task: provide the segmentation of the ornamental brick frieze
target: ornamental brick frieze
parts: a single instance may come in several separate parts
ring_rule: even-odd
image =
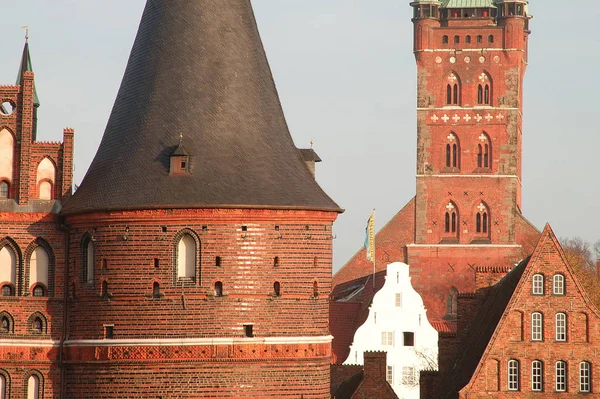
[[[22,346],[0,346],[0,364],[4,362],[23,362],[30,361],[38,363],[41,362],[56,362],[59,356],[59,348],[50,346],[46,347],[40,347],[34,346],[30,347]]]
[[[331,347],[330,343],[306,344],[253,344],[216,345],[170,346],[87,346],[83,347],[71,346],[67,348],[67,361],[71,363],[101,361],[126,362],[167,361],[244,361],[278,359],[299,359],[328,358],[331,354]]]
[[[436,111],[428,115],[425,122],[430,125],[475,125],[504,124],[507,119],[507,115],[506,111],[490,110],[471,111],[459,110],[449,110],[445,112]]]

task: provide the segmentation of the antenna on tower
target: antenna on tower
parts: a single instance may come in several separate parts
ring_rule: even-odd
[[[27,42],[29,38],[29,26],[26,25],[21,27],[23,29],[25,29],[26,33],[25,38]]]

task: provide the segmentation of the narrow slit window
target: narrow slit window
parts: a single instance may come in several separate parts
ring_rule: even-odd
[[[244,324],[244,331],[245,337],[249,338],[253,338],[254,336],[253,329],[253,325],[251,324]]]
[[[214,288],[216,297],[222,297],[223,295],[223,283],[219,281],[218,280],[215,284]]]
[[[274,284],[273,288],[274,290],[274,295],[277,297],[281,296],[281,285],[277,280]]]
[[[157,299],[161,297],[160,286],[158,282],[154,282],[153,285],[153,298]]]

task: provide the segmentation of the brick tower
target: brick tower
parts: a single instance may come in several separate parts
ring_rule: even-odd
[[[117,98],[97,153],[82,183],[62,212],[69,230],[68,309],[68,338],[65,343],[65,398],[152,398],[329,399],[331,342],[328,321],[328,299],[331,288],[332,224],[341,210],[318,186],[308,165],[319,158],[309,150],[298,151],[290,137],[259,35],[249,0],[148,0]]]
[[[62,203],[71,196],[73,144],[74,134],[73,129],[64,129],[63,142],[37,142],[37,110],[40,105],[36,90],[28,43],[26,41],[16,84],[0,86],[0,380],[0,397],[54,398],[60,390],[60,342],[64,335],[64,277],[67,253],[65,249],[65,233],[58,223],[58,215]]]
[[[430,321],[454,320],[457,293],[475,290],[475,268],[483,266],[511,266],[531,253],[540,233],[521,215],[522,155],[522,84],[526,67],[530,17],[525,0],[446,0],[442,1],[421,0],[410,3],[414,10],[414,50],[417,66],[417,161],[416,196],[376,236],[378,263],[382,269],[389,262],[399,260],[411,265],[412,284],[423,297]],[[368,274],[369,268],[361,251],[334,276],[336,299],[347,294],[352,281]]]

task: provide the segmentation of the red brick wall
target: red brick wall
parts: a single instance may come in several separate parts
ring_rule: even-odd
[[[184,375],[177,377],[149,373],[147,378],[169,388],[163,397],[297,398],[302,394],[307,398],[328,398],[330,384],[329,371],[332,344],[303,344],[295,341],[285,344],[269,344],[261,340],[271,337],[328,337],[329,294],[331,290],[332,239],[331,226],[337,215],[333,213],[304,211],[232,210],[158,210],[104,213],[67,217],[70,230],[70,288],[75,283],[75,294],[69,301],[69,320],[68,335],[71,340],[104,338],[104,324],[114,324],[114,339],[215,338],[239,339],[240,343],[176,348],[154,348],[151,344],[129,348],[114,341],[121,349],[98,346],[85,347],[75,343],[68,348],[67,392],[89,392],[90,397],[97,397],[108,391],[111,378],[119,385],[119,377],[109,370],[94,376],[96,388],[92,389],[81,382],[81,375],[92,375],[101,363],[108,367],[125,361],[134,370],[145,370],[147,358],[159,359],[161,367],[173,373],[181,367],[178,362],[193,359],[196,363]],[[174,276],[177,239],[181,231],[191,231],[200,241],[196,281],[181,285]],[[96,257],[94,284],[83,282],[82,240],[88,233],[93,236]],[[206,389],[212,384],[199,377],[203,372],[212,375],[215,381],[224,381],[218,397]],[[122,398],[148,383],[142,376],[132,387],[123,379]],[[244,323],[253,323],[254,340],[244,338]],[[217,280],[223,283],[224,297],[214,297],[214,285]],[[101,298],[101,283],[108,281],[110,299]],[[154,281],[160,284],[162,296],[158,299],[151,296]],[[186,388],[176,389],[178,382],[189,378],[196,381]],[[273,296],[274,281],[281,283],[281,297]],[[318,298],[313,296],[315,280],[318,284]],[[217,255],[222,259],[221,266],[216,266]],[[274,257],[279,257],[279,266],[274,266]],[[273,377],[268,381],[264,380],[269,372]],[[160,265],[155,267],[155,257]]]
[[[597,327],[600,323],[600,316],[596,308],[586,299],[570,269],[565,265],[556,239],[552,236],[546,236],[537,248],[527,267],[510,303],[501,320],[492,342],[471,381],[461,392],[461,398],[503,398],[508,395],[507,366],[510,359],[518,360],[520,364],[520,392],[510,392],[510,397],[521,398],[531,397],[531,362],[538,359],[544,363],[544,379],[543,392],[535,395],[546,398],[555,398],[577,395],[579,391],[578,366],[580,361],[590,361],[592,365],[592,383],[594,393],[600,380],[600,368],[596,363],[598,349],[600,349]],[[567,362],[568,386],[566,393],[555,392],[555,363],[560,360]],[[557,312],[567,313],[567,342],[557,342],[555,338],[555,316]],[[543,341],[531,341],[531,316],[532,312],[541,312],[543,316]],[[532,295],[532,276],[538,273],[545,275],[544,295]],[[552,277],[556,274],[565,275],[565,295],[553,295],[552,286]],[[495,365],[499,366],[499,374],[487,372]]]

